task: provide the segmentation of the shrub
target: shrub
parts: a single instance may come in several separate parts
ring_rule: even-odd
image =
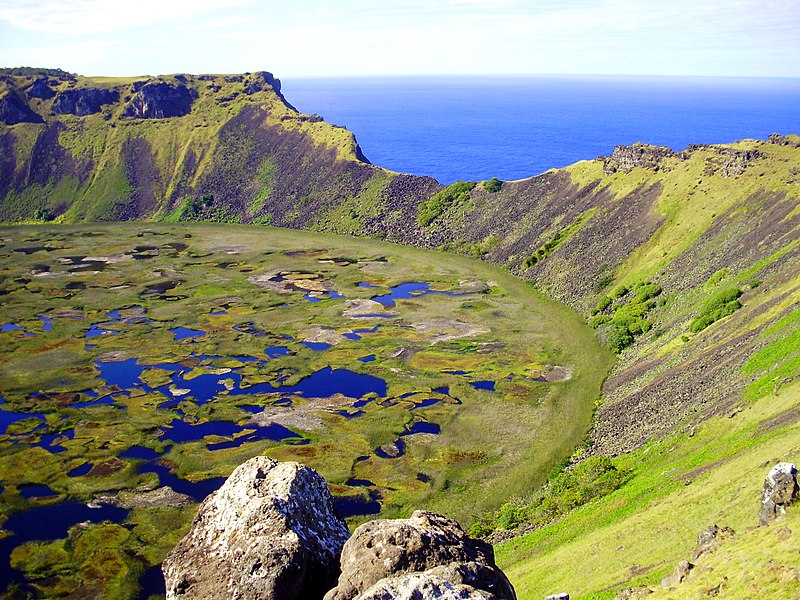
[[[596,312],[602,312],[611,305],[612,301],[609,296],[604,295],[599,299],[595,309]]]
[[[496,519],[497,527],[503,529],[512,529],[518,526],[524,514],[522,509],[511,503],[506,503],[501,506]]]
[[[607,346],[615,353],[619,353],[628,346],[633,343],[633,334],[625,325],[612,320],[603,326],[603,333],[605,337]]]
[[[34,212],[33,219],[41,221],[48,221],[52,220],[52,216],[48,210],[44,208],[37,208]]]
[[[487,514],[470,526],[470,535],[487,535],[497,528],[512,529],[526,523],[536,526],[541,526],[596,498],[607,494],[619,488],[628,479],[629,471],[619,470],[610,458],[597,456],[589,458],[571,470],[562,470],[550,478],[547,484],[532,498],[526,502],[511,502],[503,504],[500,509],[493,514]]]
[[[718,291],[708,298],[704,304],[698,317],[694,319],[690,325],[690,331],[697,333],[703,330],[715,322],[723,318],[732,314],[742,307],[739,298],[743,293],[741,289],[730,287]]]
[[[495,193],[499,191],[503,187],[504,182],[495,177],[494,177],[489,180],[483,182],[483,186],[485,190],[486,190],[490,193]]]
[[[661,294],[662,290],[660,285],[653,283],[648,283],[644,284],[641,284],[635,288],[635,296],[637,301],[643,302]]]
[[[621,285],[614,290],[612,294],[613,298],[619,298],[624,296],[628,293],[629,289],[626,285]]]
[[[609,315],[604,315],[600,314],[602,315],[597,315],[589,319],[589,326],[595,329],[602,325],[611,321],[612,317]]]

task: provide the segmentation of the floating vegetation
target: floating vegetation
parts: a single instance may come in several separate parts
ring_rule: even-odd
[[[328,248],[307,234],[236,230],[234,248],[229,228],[201,226],[202,236],[188,226],[153,227],[145,233],[134,225],[2,228],[3,303],[0,312],[0,526],[8,536],[0,540],[0,585],[45,585],[48,590],[73,590],[90,584],[75,566],[81,538],[128,565],[129,586],[158,590],[157,565],[199,503],[240,463],[256,454],[301,461],[319,470],[332,484],[339,512],[355,521],[389,507],[394,511],[422,505],[463,518],[496,508],[488,491],[503,488],[503,497],[528,492],[551,466],[543,463],[538,445],[559,440],[561,454],[568,454],[584,432],[580,426],[564,429],[570,413],[589,416],[599,380],[579,379],[571,388],[544,377],[541,365],[562,365],[569,372],[570,350],[544,332],[549,321],[564,322],[564,310],[533,297],[502,272],[455,257],[441,267],[426,253],[371,242],[325,238]],[[543,425],[538,405],[544,400],[564,406],[566,421]],[[576,347],[590,345],[575,317]]]

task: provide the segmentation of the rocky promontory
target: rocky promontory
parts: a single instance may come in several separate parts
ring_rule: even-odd
[[[163,562],[167,600],[184,598],[286,600],[299,599],[360,600],[436,598],[449,599],[515,600],[514,589],[502,571],[496,566],[492,547],[488,543],[468,537],[456,522],[431,512],[415,511],[410,519],[376,520],[363,524],[351,535],[335,511],[327,483],[315,470],[295,462],[279,463],[264,456],[251,459],[236,469],[222,487],[202,503],[189,532]]]

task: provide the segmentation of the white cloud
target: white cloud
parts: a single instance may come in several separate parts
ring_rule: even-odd
[[[656,0],[645,2],[630,0],[461,0],[338,0],[335,4],[324,0],[181,0],[140,0],[135,4],[97,0],[0,0],[0,60],[10,64],[57,64],[82,73],[128,74],[141,72],[270,70],[286,76],[408,74],[526,73],[723,74],[798,76],[796,56],[800,55],[800,2],[761,0]]]
[[[22,30],[52,33],[90,34],[107,33],[129,28],[170,22],[179,23],[209,12],[248,5],[253,0],[171,0],[167,2],[160,0],[138,0],[134,3],[115,0],[65,0],[51,1],[29,0],[4,0],[0,7],[0,20]]]

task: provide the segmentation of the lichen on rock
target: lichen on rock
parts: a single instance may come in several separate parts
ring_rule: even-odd
[[[800,492],[797,480],[797,469],[794,464],[786,462],[780,462],[772,468],[765,479],[759,515],[759,524],[764,525],[768,524],[786,513],[786,508],[799,498]]]
[[[295,462],[279,463],[267,457],[252,458],[236,469],[222,487],[202,503],[189,532],[165,559],[162,568],[165,578],[167,599],[196,598],[225,600],[251,598],[282,600],[317,598],[334,585],[338,574],[338,559],[349,532],[344,522],[334,513],[332,497],[324,479],[313,469]]]
[[[434,513],[416,510],[409,519],[371,521],[358,527],[343,548],[341,562],[342,573],[337,586],[325,595],[325,600],[340,600],[388,598],[391,589],[407,598],[425,597],[425,590],[440,589],[444,580],[459,595],[445,596],[455,598],[516,599],[513,587],[494,561],[493,550],[490,544],[468,537],[456,522]],[[418,585],[415,596],[413,585]]]

